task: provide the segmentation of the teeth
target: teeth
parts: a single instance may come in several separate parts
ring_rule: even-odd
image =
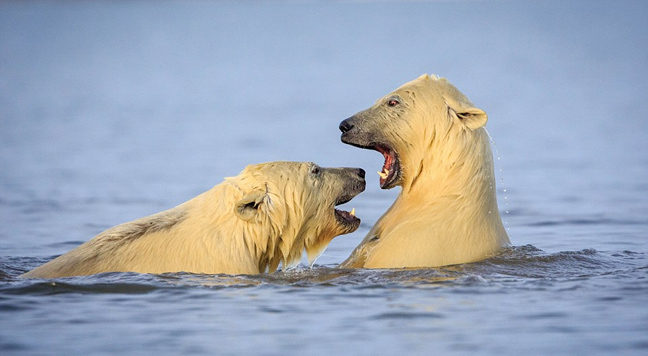
[[[354,208],[350,211],[350,215],[355,216],[355,208]]]
[[[386,179],[387,178],[389,174],[389,170],[385,169],[385,171],[383,172],[377,172],[379,176],[383,179]]]

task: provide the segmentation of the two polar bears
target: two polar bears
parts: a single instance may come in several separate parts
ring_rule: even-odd
[[[488,117],[445,79],[424,75],[380,99],[371,107],[343,121],[340,125],[343,142],[362,148],[378,150],[386,159],[380,174],[380,188],[403,187],[400,195],[341,266],[347,268],[381,268],[430,267],[478,261],[491,255],[510,243],[497,208],[492,153],[484,127]],[[311,163],[273,162],[247,167],[239,176],[229,179],[201,195],[175,208],[109,229],[75,249],[27,273],[23,277],[42,278],[91,274],[109,271],[128,271],[154,273],[181,271],[203,273],[253,274],[276,270],[280,263],[285,267],[298,263],[304,249],[312,262],[335,236],[355,231],[361,222],[354,214],[335,209],[336,205],[345,203],[365,189],[364,170],[348,168],[321,168]]]

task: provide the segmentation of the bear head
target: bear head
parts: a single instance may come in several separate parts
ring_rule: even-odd
[[[439,153],[439,149],[435,150],[431,146],[442,144],[448,151],[455,149],[460,151],[469,146],[475,132],[486,124],[487,116],[485,112],[473,106],[467,98],[446,80],[435,76],[424,75],[403,85],[394,91],[380,99],[371,107],[356,114],[340,123],[339,127],[342,132],[341,141],[357,147],[376,150],[384,156],[385,161],[380,174],[380,188],[389,189],[402,184],[408,179],[412,182],[420,174],[419,170],[423,167],[421,163],[424,158]]]
[[[355,216],[354,211],[348,212],[335,207],[349,201],[365,189],[364,170],[357,168],[323,168],[312,162],[269,162],[247,166],[240,175],[234,178],[240,193],[234,206],[234,215],[239,219],[256,249],[268,256],[268,266],[271,271],[276,269],[280,261],[285,269],[299,263],[302,251],[306,250],[311,265],[324,250],[334,237],[355,231],[360,226],[360,219]]]

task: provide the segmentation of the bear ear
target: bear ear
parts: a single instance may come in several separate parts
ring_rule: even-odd
[[[448,110],[448,114],[454,119],[460,122],[466,127],[471,130],[475,130],[482,127],[486,124],[488,118],[486,113],[482,110],[478,108],[472,107],[463,107],[453,100],[448,98],[444,98]]]
[[[262,191],[254,191],[249,193],[241,199],[235,204],[234,211],[238,218],[245,221],[249,221],[257,215],[259,207],[266,197],[266,193]]]

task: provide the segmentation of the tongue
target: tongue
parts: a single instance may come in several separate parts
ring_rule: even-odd
[[[380,152],[384,157],[385,161],[383,167],[382,166],[382,171],[378,172],[379,175],[382,183],[388,178],[392,164],[392,157],[388,150],[386,150],[380,147],[376,147],[376,150]]]

